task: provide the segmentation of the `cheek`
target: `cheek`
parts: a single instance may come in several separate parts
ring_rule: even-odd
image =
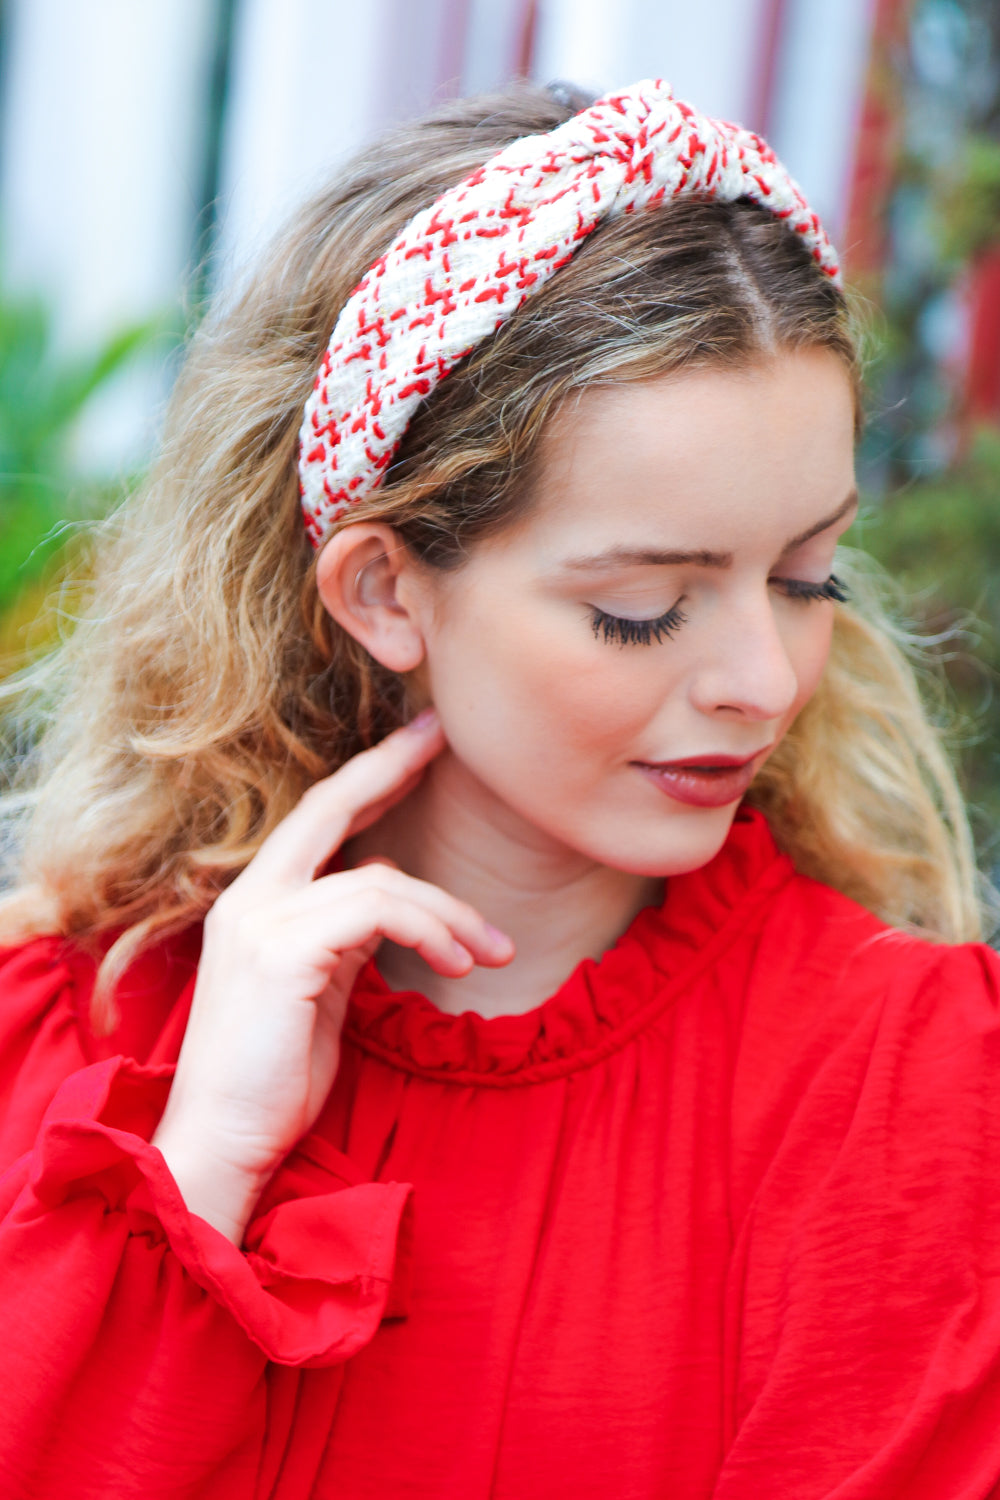
[[[662,709],[669,695],[674,674],[665,667],[662,650],[655,652],[639,647],[623,648],[595,640],[589,628],[577,638],[563,642],[562,649],[553,648],[539,653],[526,674],[531,684],[525,697],[528,712],[554,720],[555,732],[572,753],[606,751],[612,755],[631,742]],[[510,662],[511,693],[518,693],[518,681],[525,676],[524,660]]]
[[[428,670],[432,692],[454,747],[464,756],[494,760],[501,751],[507,761],[551,774],[555,751],[564,776],[569,763],[616,752],[629,743],[661,707],[672,676],[658,651],[658,670],[651,654],[637,647],[627,651],[596,640],[588,624],[529,604],[503,612],[494,611],[484,599],[428,642]]]
[[[796,699],[788,718],[789,723],[812,696],[819,685],[830,653],[834,620],[833,610],[828,607],[816,610],[814,618],[792,633],[791,638],[786,641],[786,648],[796,676],[798,687]]]

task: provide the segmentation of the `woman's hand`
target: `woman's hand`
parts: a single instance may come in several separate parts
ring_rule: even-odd
[[[189,1207],[239,1244],[252,1207],[276,1165],[315,1121],[337,1074],[343,1020],[354,979],[383,937],[416,950],[437,973],[458,978],[478,963],[499,967],[512,957],[513,945],[470,907],[437,888],[378,861],[316,879],[316,873],[347,838],[369,826],[410,791],[445,742],[435,713],[431,710],[310,788],[209,912],[191,1013],[167,1107],[152,1143],[162,1151]]]

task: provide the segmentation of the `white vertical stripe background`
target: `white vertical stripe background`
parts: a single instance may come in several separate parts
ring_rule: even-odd
[[[777,60],[777,84],[769,139],[822,218],[836,244],[845,230],[856,134],[862,105],[875,0],[838,0],[835,6],[820,0],[789,0],[786,24]]]
[[[213,16],[202,0],[108,0],[9,0],[5,90],[3,100],[0,199],[4,274],[10,283],[43,291],[53,307],[60,345],[67,353],[89,348],[127,324],[153,316],[176,302],[190,268],[201,183]],[[148,440],[162,389],[162,372],[153,363],[136,372],[91,411],[80,456],[92,466],[113,471],[134,458]]]
[[[757,60],[761,0],[638,0],[539,0],[538,38],[534,66],[535,76],[542,80],[561,78],[583,83],[598,92],[647,78],[664,78],[679,97],[688,98],[709,114],[728,119],[744,119],[749,109]]]

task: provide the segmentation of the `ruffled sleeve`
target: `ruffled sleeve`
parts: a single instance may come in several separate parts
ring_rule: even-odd
[[[365,1182],[341,1153],[327,1149],[322,1171],[298,1169],[294,1153],[267,1186],[240,1250],[187,1208],[161,1154],[149,1144],[167,1097],[174,1066],[113,1056],[89,1063],[70,1018],[80,1005],[71,964],[58,960],[51,944],[43,952],[15,952],[0,969],[0,998],[7,1051],[0,1045],[0,1074],[22,1115],[45,1105],[32,1145],[0,1177],[0,1375],[6,1407],[0,1430],[0,1491],[5,1495],[181,1495],[207,1481],[246,1482],[243,1489],[212,1488],[204,1493],[253,1493],[268,1426],[268,1365],[336,1367],[368,1343],[387,1311],[407,1241],[409,1186]]]
[[[937,948],[888,934],[859,950],[854,966],[840,976],[844,994],[870,993],[846,1029],[830,1028],[828,1045],[789,1110],[778,1147],[752,1198],[735,1247],[727,1323],[734,1381],[728,1398],[731,1441],[713,1500],[748,1500],[763,1494],[837,1500],[966,1500],[1000,1493],[1000,959],[984,947]],[[765,1092],[762,1047],[757,1050],[758,1092]]]

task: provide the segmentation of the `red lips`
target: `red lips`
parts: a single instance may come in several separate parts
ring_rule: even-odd
[[[748,789],[762,759],[770,748],[769,746],[749,757],[710,753],[689,757],[682,761],[659,763],[634,762],[635,767],[665,794],[687,805],[709,808],[723,807],[741,799]]]

